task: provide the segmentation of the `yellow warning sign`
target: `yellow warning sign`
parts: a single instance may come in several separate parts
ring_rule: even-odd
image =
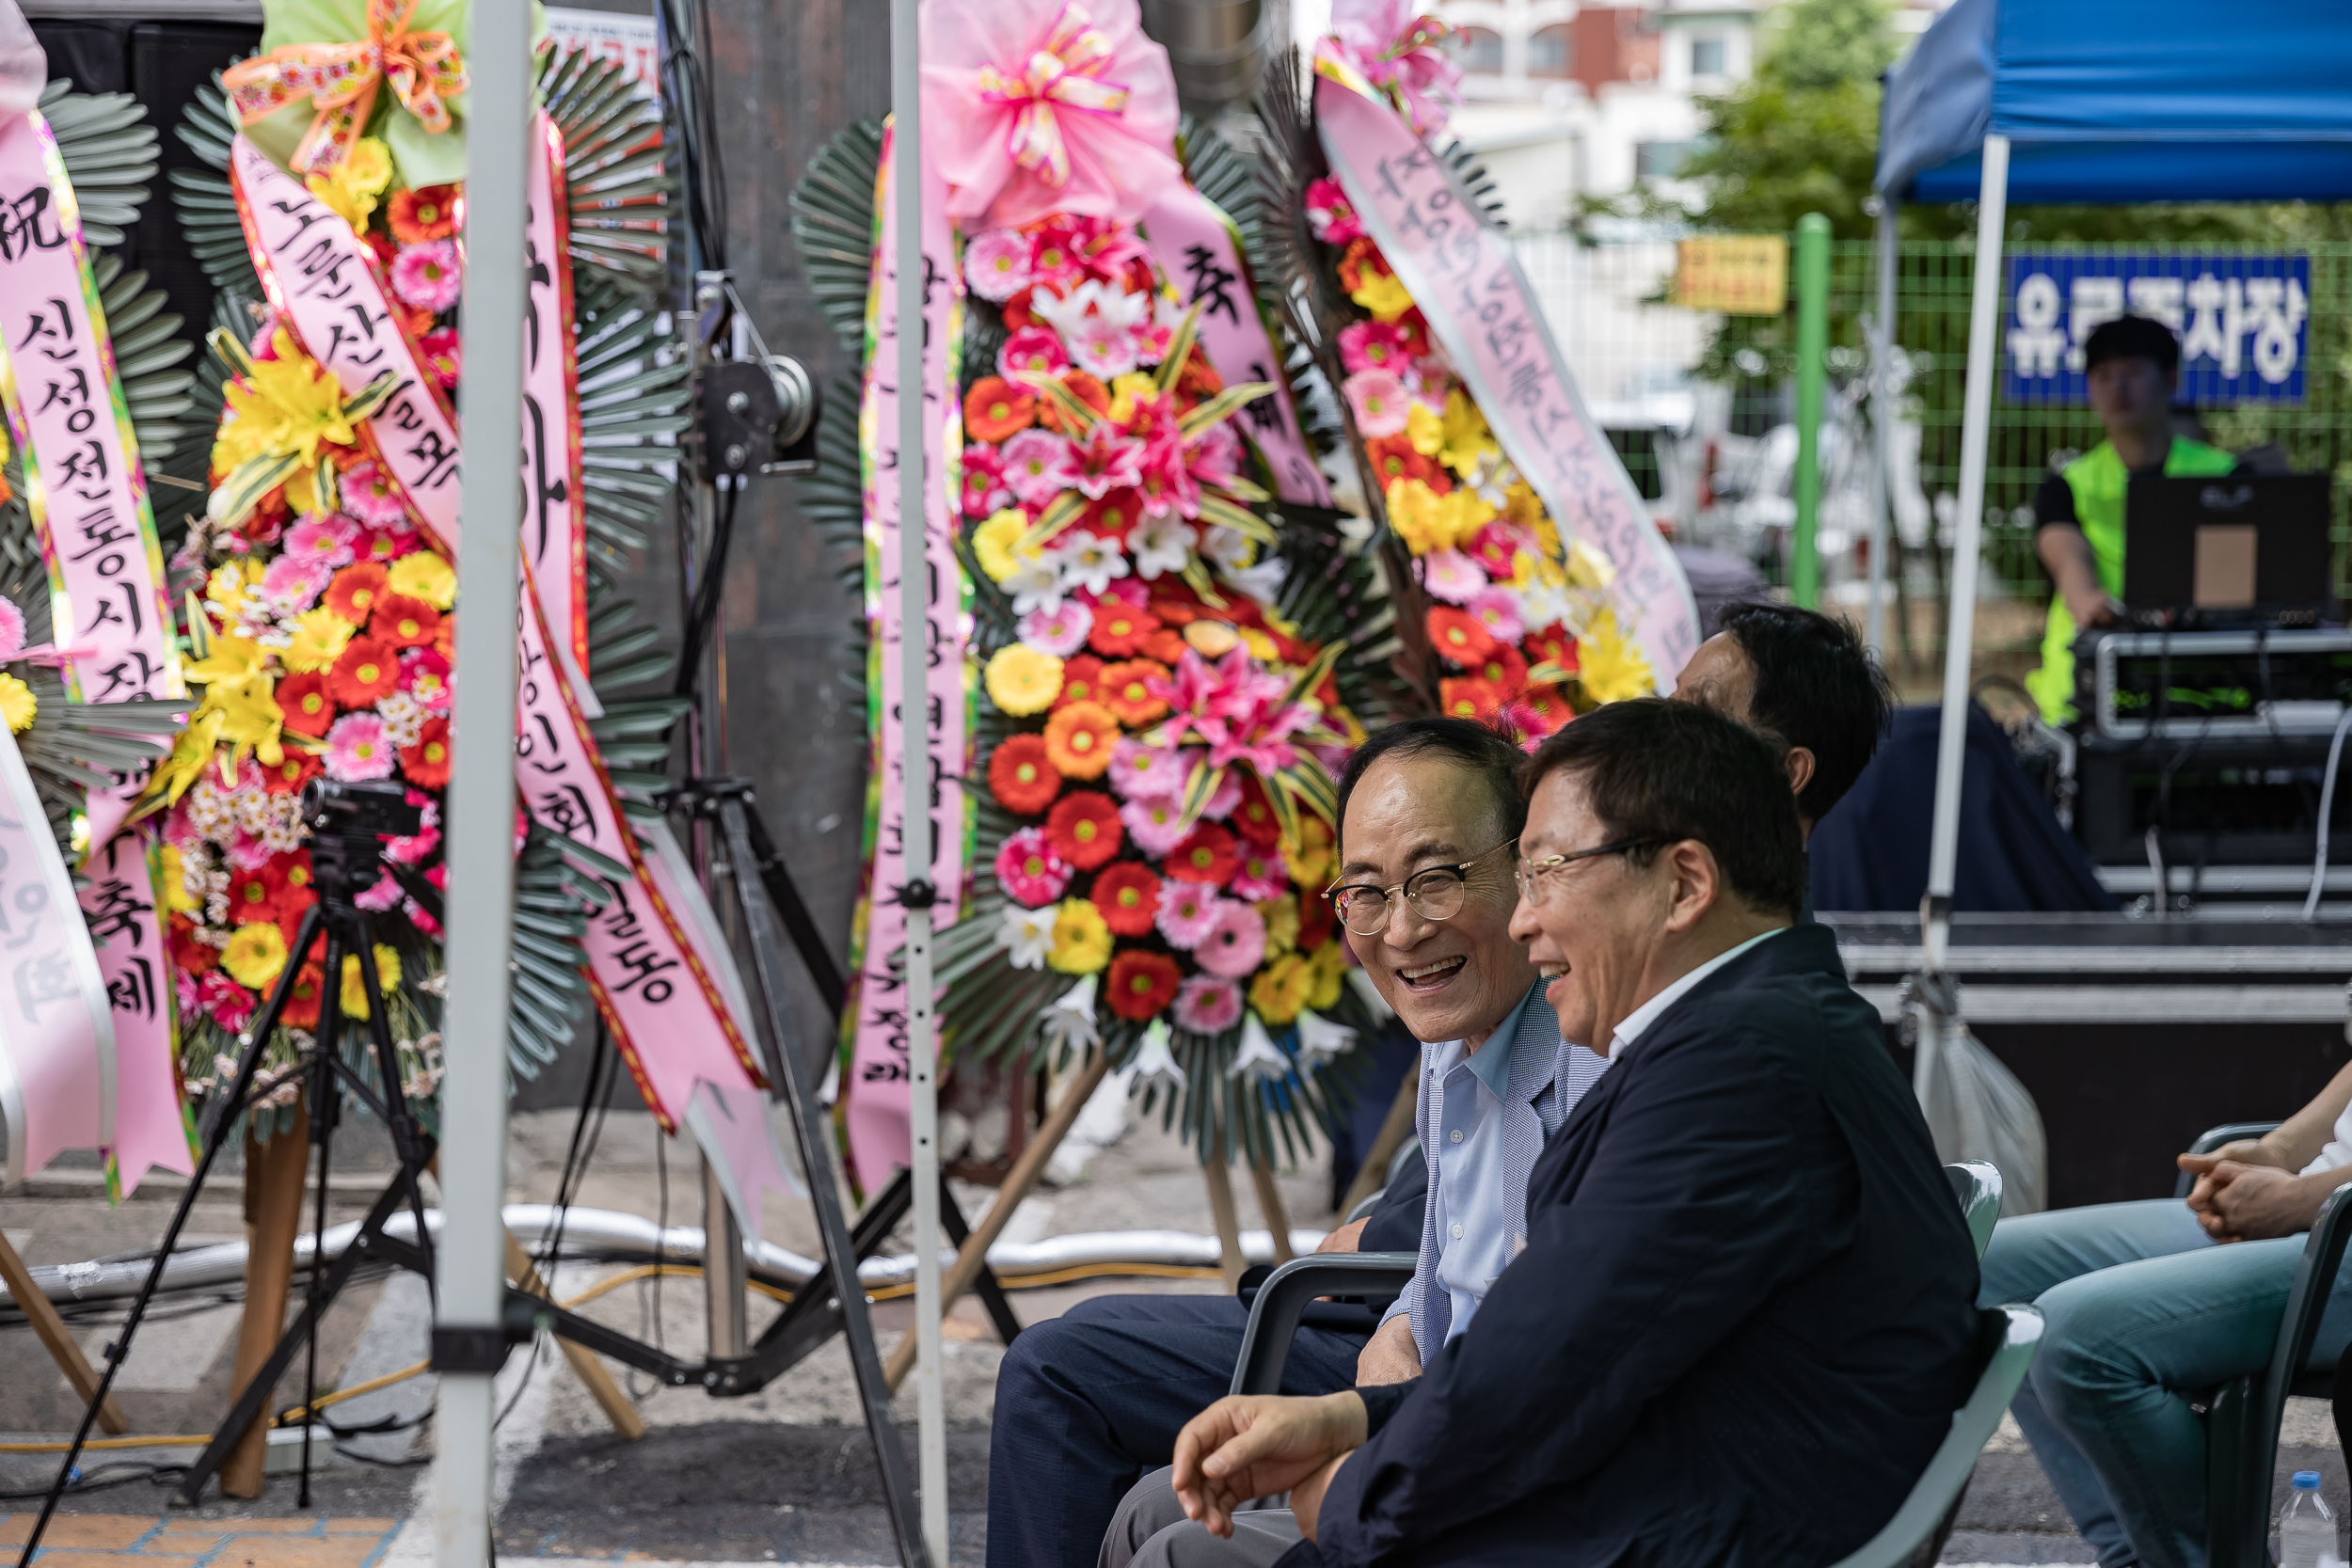
[[[1787,307],[1788,246],[1785,238],[1775,235],[1719,235],[1678,240],[1673,302],[1693,309],[1740,315],[1780,315]]]

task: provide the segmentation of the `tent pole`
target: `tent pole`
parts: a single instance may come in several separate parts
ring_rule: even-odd
[[[1897,411],[1892,359],[1897,340],[1896,324],[1898,306],[1898,202],[1892,195],[1883,195],[1877,225],[1877,269],[1878,301],[1872,354],[1872,418],[1876,449],[1874,505],[1868,545],[1866,645],[1883,664],[1885,657],[1884,622],[1888,551],[1894,535],[1892,466]]]
[[[910,879],[929,883],[933,866],[926,658],[930,605],[927,450],[924,352],[926,292],[917,0],[892,0],[891,21],[895,166],[892,193],[897,205],[896,303],[899,519],[897,566],[900,592],[903,863]],[[914,1334],[917,1345],[918,1481],[922,1529],[930,1563],[948,1562],[936,1100],[936,1048],[931,911],[928,902],[909,898],[906,909],[905,960],[914,1246],[917,1260]]]
[[[520,490],[494,456],[518,451],[522,436],[522,326],[527,311],[524,244],[528,125],[532,114],[530,7],[473,1],[467,69],[471,78],[467,164],[469,257],[463,288],[468,371],[460,447],[481,460],[463,498],[458,568],[466,626],[456,644],[453,772],[447,808],[446,1074],[441,1097],[440,1164],[443,1224],[437,1261],[436,1368],[441,1371],[434,1556],[440,1568],[479,1568],[491,1555],[494,1457],[493,1382],[506,1349],[501,1333],[508,1242],[500,1201],[505,1187],[508,1074],[506,1052],[514,888],[515,736]]]
[[[1945,969],[1955,876],[1977,587],[1980,557],[1993,382],[1995,373],[2000,277],[2010,146],[2006,135],[1987,134],[1982,146],[1982,167],[1964,402],[1957,539],[1950,576],[1946,657],[1928,890],[1922,911],[1923,959],[1931,974]]]

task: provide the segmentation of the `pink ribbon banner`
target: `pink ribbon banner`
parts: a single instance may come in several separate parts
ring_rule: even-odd
[[[1230,218],[1198,190],[1181,183],[1168,189],[1145,215],[1142,223],[1162,272],[1176,286],[1187,308],[1199,307],[1198,338],[1212,365],[1227,382],[1268,382],[1276,388],[1242,410],[1243,428],[1265,459],[1281,499],[1323,508],[1331,505],[1328,488],[1302,432],[1281,357],[1258,309],[1254,286]]]
[[[269,302],[308,355],[334,373],[347,399],[389,372],[396,379],[392,394],[362,429],[362,442],[373,459],[398,483],[420,524],[452,560],[457,547],[461,481],[455,417],[405,327],[404,313],[391,300],[373,256],[344,221],[239,134],[230,144],[230,181],[249,248]]]
[[[61,667],[72,697],[92,703],[181,696],[185,691],[169,638],[166,576],[139,456],[116,370],[101,301],[87,262],[75,199],[47,124],[36,111],[0,122],[0,401],[23,465],[26,501],[40,535],[50,579],[54,646],[73,651]],[[142,780],[131,780],[119,789],[92,794],[87,802],[89,843],[103,844],[128,816]]]
[[[178,1046],[171,970],[162,939],[154,891],[158,884],[157,838],[151,824],[116,834],[89,854],[78,899],[111,1013],[116,1066],[115,1130],[106,1170],[110,1196],[118,1200],[134,1193],[151,1166],[188,1176],[194,1170],[195,1133],[178,1069]]]
[[[1591,543],[1615,570],[1614,591],[1660,685],[1668,685],[1698,646],[1698,619],[1687,580],[1625,469],[1586,406],[1546,325],[1532,289],[1508,243],[1485,225],[1438,157],[1354,71],[1326,55],[1317,60],[1316,118],[1321,144],[1353,207],[1435,332],[1509,457],[1564,531]]]
[[[534,821],[628,870],[617,879],[605,867],[581,867],[603,879],[610,900],[592,919],[584,942],[594,993],[639,1091],[666,1132],[675,1132],[699,1081],[766,1085],[711,970],[656,884],[606,774],[561,663],[551,655],[542,612],[526,571],[519,625],[517,788],[524,808]]]
[[[868,1190],[911,1160],[909,1054],[902,980],[890,962],[904,943],[905,917],[898,898],[908,879],[923,871],[905,864],[902,835],[907,720],[900,704],[902,658],[911,634],[899,616],[899,483],[895,162],[893,144],[886,139],[876,192],[880,236],[867,308],[869,347],[863,404],[866,531],[876,593],[867,607],[880,656],[871,689],[880,705],[879,809],[845,1117],[851,1162]],[[967,750],[961,572],[953,548],[960,426],[953,356],[960,333],[960,271],[946,217],[944,182],[928,167],[924,172],[923,248],[927,272],[924,369],[926,509],[922,523],[930,581],[928,622],[915,631],[928,670],[922,763],[930,780],[931,863],[929,879],[944,895],[931,915],[941,928],[956,917],[963,872],[965,804],[960,782]]]
[[[534,117],[536,142],[529,164],[522,467],[525,511],[522,536],[548,626],[569,649],[575,671],[585,671],[588,654],[581,444],[578,416],[578,365],[571,271],[567,263],[568,226],[561,133],[544,111]]]

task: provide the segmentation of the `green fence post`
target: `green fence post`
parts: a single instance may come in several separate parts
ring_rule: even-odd
[[[1816,536],[1821,493],[1820,435],[1824,398],[1830,222],[1820,214],[1807,214],[1797,225],[1797,322],[1796,325],[1798,454],[1794,478],[1795,520],[1791,538],[1788,580],[1794,604],[1809,610],[1819,608],[1820,570]]]

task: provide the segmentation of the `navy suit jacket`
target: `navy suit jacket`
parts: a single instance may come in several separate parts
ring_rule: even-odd
[[[1829,929],[1802,926],[1776,935],[1707,978],[1651,1024],[1573,1110],[1533,1167],[1527,1248],[1495,1283],[1474,1323],[1409,1384],[1365,1391],[1374,1434],[1340,1469],[1321,1506],[1319,1536],[1282,1560],[1293,1564],[1474,1563],[1784,1565],[1834,1562],[1889,1519],[1940,1443],[1972,1383],[1977,1270],[1972,1244],[1915,1102],[1884,1047],[1878,1014],[1850,989]]]

